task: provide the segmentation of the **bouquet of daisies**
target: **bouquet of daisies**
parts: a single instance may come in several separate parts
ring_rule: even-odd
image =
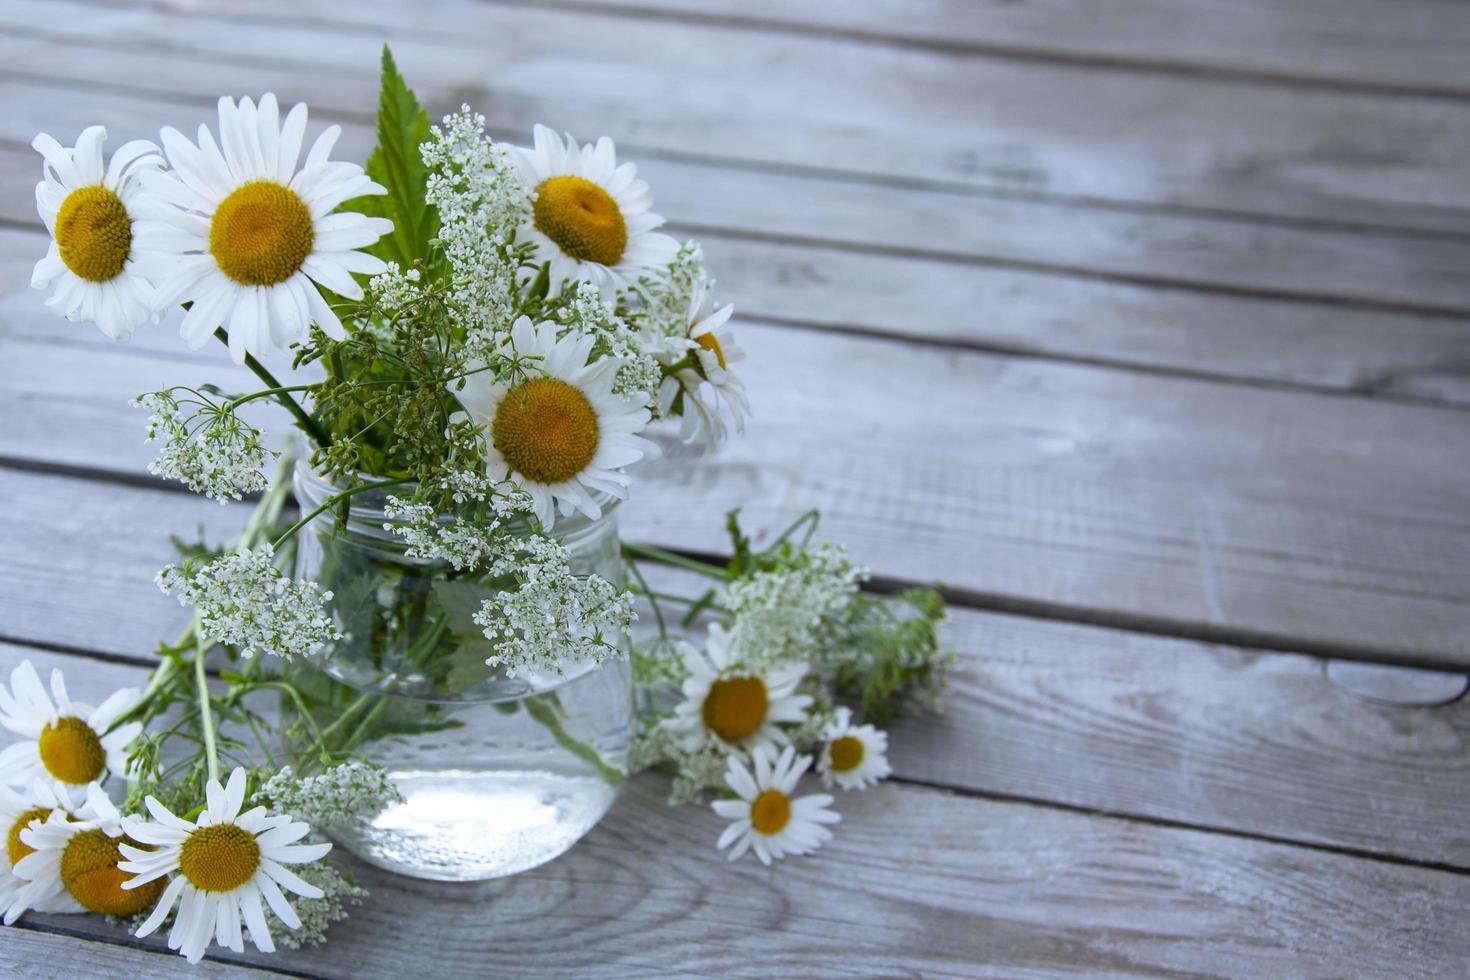
[[[95,708],[72,700],[59,671],[45,684],[27,661],[0,688],[0,722],[19,739],[0,753],[0,909],[7,924],[27,910],[98,913],[128,920],[140,937],[166,929],[169,946],[196,962],[212,942],[236,950],[314,942],[365,893],[327,859],[323,830],[391,803],[399,791],[362,750],[374,731],[354,705],[319,727],[289,664],[336,655],[362,628],[348,607],[392,591],[394,571],[317,582],[291,573],[303,531],[374,499],[401,554],[486,588],[467,625],[444,629],[444,609],[392,621],[375,609],[370,629],[406,635],[418,670],[440,689],[632,655],[641,726],[630,764],[672,776],[672,803],[705,797],[731,822],[718,846],[769,860],[818,847],[837,818],[830,796],[794,793],[809,767],[829,786],[860,790],[887,776],[885,722],[903,708],[936,706],[945,661],[936,636],[944,607],[929,589],[878,597],[859,590],[865,573],[837,546],[810,544],[816,515],[807,515],[760,551],[730,515],[733,559],[720,565],[641,545],[623,547],[637,589],[575,570],[557,525],[592,518],[629,493],[629,468],[659,455],[649,425],[678,426],[678,439],[710,449],[742,427],[748,412],[727,305],[717,305],[698,245],[662,234],[648,186],[605,138],[586,146],[537,126],[530,148],[499,145],[467,107],[432,126],[385,50],[377,146],[364,165],[332,159],[338,126],[308,140],[307,107],[221,98],[217,126],[126,143],[107,157],[101,127],[87,128],[70,148],[43,134],[33,142],[45,161],[36,201],[53,240],[32,279],[55,311],[121,340],[173,311],[189,347],[218,343],[260,381],[251,391],[182,384],[138,396],[159,452],[151,471],[222,502],[252,497],[256,509],[239,535],[225,545],[185,544],[157,581],[193,612],[189,628],[166,644],[146,688],[116,691]],[[288,508],[294,455],[329,488],[295,513]],[[306,723],[284,749],[258,696],[295,706]],[[260,422],[269,404],[296,429],[299,452]],[[636,599],[652,612],[656,627],[629,646]],[[710,582],[682,595],[691,575]],[[649,586],[655,572],[679,582]]]

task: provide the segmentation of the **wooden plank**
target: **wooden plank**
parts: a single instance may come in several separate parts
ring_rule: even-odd
[[[974,353],[903,347],[886,342],[744,324],[739,335],[752,357],[745,372],[757,415],[750,433],[705,462],[673,459],[648,469],[628,510],[644,537],[700,549],[722,545],[716,514],[741,505],[755,526],[778,527],[802,508],[820,506],[833,536],[850,542],[884,574],[914,580],[936,579],[987,603],[1222,640],[1427,664],[1470,664],[1470,494],[1457,467],[1470,453],[1470,433],[1463,412],[1281,391],[1259,391],[1243,398],[1238,387]],[[138,437],[143,419],[124,402],[163,379],[202,380],[210,374],[152,363],[140,345],[122,352],[84,327],[72,326],[77,349],[12,337],[0,373],[0,413],[25,422],[0,431],[0,457],[138,473],[150,454]],[[177,347],[165,327],[144,336]]]
[[[900,722],[892,732],[890,757],[896,771],[909,779],[1295,841],[1351,848],[1430,863],[1470,866],[1463,829],[1470,814],[1470,703],[1464,700],[1431,709],[1409,709],[1364,701],[1329,681],[1320,658],[1245,650],[1056,622],[956,609],[946,629],[946,642],[964,655],[952,675],[947,714],[935,719]]]
[[[0,947],[0,973],[12,977],[24,977],[28,980],[114,980],[119,977],[146,977],[152,980],[195,980],[199,978],[228,978],[232,980],[264,980],[281,974],[210,960],[191,966],[171,952],[163,956],[157,951],[147,951],[111,942],[35,931],[23,926],[6,928],[5,941]]]
[[[1075,0],[1028,0],[1018,3],[980,4],[963,0],[870,0],[817,5],[792,4],[776,0],[554,0],[563,9],[598,9],[634,17],[658,16],[700,20],[752,30],[803,30],[819,35],[841,35],[884,43],[909,43],[951,50],[1058,59],[1084,59],[1101,65],[1154,66],[1197,73],[1210,71],[1332,84],[1464,94],[1470,93],[1470,69],[1461,55],[1470,38],[1470,11],[1458,4],[1366,0],[1300,0],[1289,5],[1253,0],[1224,4],[1203,0],[1185,4],[1158,0],[1114,0],[1103,13]]]
[[[323,947],[245,960],[329,977],[415,976],[429,954],[437,976],[722,974],[749,976],[912,972],[948,976],[1039,976],[1066,973],[1167,976],[1443,975],[1470,955],[1470,941],[1454,925],[1470,895],[1470,877],[1239,838],[966,797],[892,784],[841,799],[845,819],[832,846],[770,871],[750,862],[727,866],[711,846],[721,824],[706,808],[668,808],[660,779],[640,778],[630,785],[604,822],[566,856],[524,875],[484,884],[450,885],[401,879],[351,861],[354,874],[373,894]],[[94,917],[32,916],[29,924],[122,939],[122,931]],[[142,670],[110,665],[98,673],[72,671],[79,695],[95,697],[117,685],[111,675]]]
[[[1221,217],[950,193],[903,186],[867,186],[818,174],[775,173],[728,167],[723,159],[692,159],[637,145],[630,151],[655,189],[659,210],[700,234],[713,229],[804,243],[838,243],[856,248],[1147,284],[1160,283],[1257,295],[1316,298],[1462,313],[1470,308],[1470,242],[1463,238],[1245,222]],[[286,98],[308,100],[318,116],[348,123],[340,151],[350,156],[365,157],[374,137],[363,123],[374,106],[373,59],[324,73],[315,63],[239,63],[185,50],[138,70],[131,51],[59,41],[42,43],[0,36],[0,58],[27,71],[24,77],[0,79],[0,94],[15,107],[0,124],[0,137],[26,146],[11,148],[3,214],[34,221],[29,187],[36,169],[29,141],[38,129],[67,134],[100,121],[118,135],[150,134],[166,123],[191,131],[197,122],[210,120],[217,93],[273,89]],[[454,107],[465,95],[454,90],[452,69],[436,58],[427,61],[425,75],[446,80],[422,86],[435,111]],[[525,142],[530,128],[506,124],[493,97],[475,103],[488,112],[498,137]],[[621,141],[636,134],[617,129],[617,119],[606,119],[593,132],[610,132]],[[108,86],[119,74],[131,77],[124,92]]]
[[[741,315],[827,329],[855,330],[971,347],[1133,366],[1184,374],[1363,392],[1461,404],[1470,403],[1470,319],[1315,302],[1212,293],[928,257],[863,253],[816,243],[798,245],[748,239],[705,229],[698,232],[725,294],[737,299]],[[0,250],[16,264],[0,270],[0,282],[17,287],[0,296],[0,316],[29,317],[39,306],[40,296],[25,288],[34,259],[45,245],[15,230],[0,229]],[[27,224],[34,222],[30,190],[35,162],[32,150],[0,150],[0,215]]]
[[[1388,855],[1414,861],[1470,867],[1470,850],[1462,831],[1470,810],[1470,764],[1462,749],[1470,738],[1470,701],[1411,713],[1354,698],[1325,679],[1318,658],[1257,652],[963,609],[953,610],[944,643],[961,653],[945,716],[902,722],[893,732],[893,760],[898,776],[938,785]],[[183,611],[151,587],[167,533],[205,523],[218,535],[244,522],[243,507],[224,507],[178,494],[0,471],[0,494],[20,514],[23,537],[0,545],[0,566],[5,572],[4,633],[14,639],[140,658],[183,625]],[[122,685],[130,667],[88,666],[89,683]],[[102,512],[106,520],[78,526],[72,515]],[[624,533],[641,539],[644,525],[634,513]],[[29,653],[39,664],[66,666],[66,658]],[[18,648],[0,649],[0,660],[24,655]],[[79,581],[102,583],[81,596]]]
[[[1470,401],[1470,321],[1148,287],[907,257],[868,255],[817,246],[795,246],[706,233],[701,237],[723,294],[737,299],[740,316],[820,329],[863,332],[958,346],[1130,366],[1223,379],[1251,380],[1468,405]],[[25,231],[0,227],[0,317],[31,336],[50,337],[83,332],[42,314],[42,294],[28,288],[30,269],[46,241]],[[6,166],[0,150],[0,171],[19,178],[8,182],[0,175],[0,216],[18,200],[31,175]]]
[[[130,43],[235,58],[313,63],[321,71],[361,71],[385,37],[396,44],[402,65],[431,97],[491,106],[500,124],[521,131],[546,118],[578,132],[606,131],[642,146],[702,158],[960,190],[1170,206],[1241,214],[1464,231],[1470,223],[1470,109],[1453,101],[1256,85],[1170,74],[1095,71],[1090,66],[1011,61],[791,35],[733,36],[721,28],[515,7],[466,6],[445,0],[405,7],[389,3],[334,4],[272,0],[248,9],[207,3],[178,18],[152,9],[94,10],[67,32],[100,31],[112,50]],[[218,14],[228,28],[199,15]]]

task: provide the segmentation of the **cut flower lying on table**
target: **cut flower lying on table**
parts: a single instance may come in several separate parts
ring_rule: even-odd
[[[331,654],[353,631],[337,593],[372,596],[392,584],[292,577],[301,532],[322,515],[346,514],[359,493],[386,492],[383,529],[405,556],[434,564],[447,579],[495,585],[458,630],[441,631],[416,668],[442,692],[496,678],[558,675],[569,664],[632,658],[639,728],[628,765],[672,777],[671,803],[713,800],[731,860],[751,851],[763,863],[821,847],[839,819],[832,795],[799,793],[802,779],[842,791],[866,789],[890,773],[883,725],[904,709],[935,710],[948,658],[937,642],[944,604],[927,588],[878,597],[860,590],[867,573],[838,546],[811,543],[817,515],[805,514],[761,550],[729,514],[732,557],[715,563],[644,545],[622,545],[634,589],[573,570],[558,525],[599,514],[631,491],[630,467],[658,458],[657,427],[679,425],[665,437],[713,450],[750,414],[728,305],[718,302],[698,245],[665,235],[650,189],[605,137],[586,145],[538,126],[525,149],[493,142],[467,106],[432,127],[385,50],[377,147],[363,165],[333,158],[339,126],[310,137],[307,107],[281,108],[274,96],[219,100],[217,125],[125,143],[108,158],[101,127],[86,128],[70,148],[44,134],[33,142],[44,162],[35,200],[53,240],[32,277],[54,311],[122,340],[173,313],[190,348],[216,341],[263,386],[240,393],[204,383],[142,393],[147,438],[160,446],[152,471],[222,503],[257,497],[252,518],[228,544],[184,543],[157,583],[192,612],[190,627],[160,649],[146,686],[112,692],[96,707],[74,701],[59,670],[46,685],[28,660],[0,688],[0,721],[17,739],[0,753],[0,903],[6,924],[28,911],[108,914],[198,962],[212,943],[235,951],[314,943],[366,893],[328,859],[330,829],[401,799],[389,773],[367,760],[368,718],[311,723],[310,700],[285,667]],[[294,519],[286,510],[294,450],[255,421],[270,403],[290,414],[310,470],[334,481],[327,499]],[[690,596],[650,587],[645,575],[656,565],[705,582]],[[557,738],[619,782],[628,774],[555,727]],[[283,747],[264,698],[301,710]],[[637,600],[651,613],[657,632],[629,640]]]

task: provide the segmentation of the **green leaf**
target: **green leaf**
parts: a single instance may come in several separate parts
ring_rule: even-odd
[[[390,219],[395,229],[366,250],[386,261],[394,261],[407,270],[418,260],[429,261],[430,240],[438,235],[438,215],[425,201],[429,171],[421,157],[420,144],[430,139],[428,116],[398,71],[389,48],[385,43],[382,55],[382,82],[378,120],[378,143],[364,165],[368,175],[388,190],[387,195],[359,197],[343,204],[342,209]]]

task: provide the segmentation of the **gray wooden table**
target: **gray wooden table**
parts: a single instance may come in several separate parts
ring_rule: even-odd
[[[358,868],[373,897],[322,948],[272,957],[223,955],[196,974],[169,953],[92,917],[33,916],[0,933],[0,974],[22,976],[306,975],[311,977],[904,974],[947,975],[1463,976],[1470,967],[1470,708],[1364,700],[1327,677],[1328,657],[1398,665],[1372,687],[1391,702],[1432,700],[1470,661],[1470,7],[1438,0],[1018,0],[552,0],[151,0],[2,0],[0,21],[0,669],[25,657],[62,668],[82,695],[137,681],[183,612],[152,585],[170,529],[229,531],[243,516],[149,479],[134,393],[207,371],[229,382],[228,362],[146,328],[126,347],[53,319],[27,281],[45,240],[32,205],[32,134],[106,123],[116,140],[208,120],[217,94],[275,93],[343,126],[346,155],[369,149],[378,47],[385,38],[434,112],[473,102],[502,137],[523,139],[537,120],[589,137],[606,132],[641,166],[677,233],[698,236],[738,311],[756,422],[746,438],[700,466],[666,465],[625,507],[627,536],[704,552],[720,548],[720,514],[733,505],[766,530],[808,506],[887,583],[942,580],[955,608],[946,638],[961,654],[947,716],[896,726],[893,781],[850,802],[833,845],[775,869],[723,862],[712,813],[664,807],[658,781],[635,781],[603,824],[563,859],[513,879],[466,887],[421,883]]]

